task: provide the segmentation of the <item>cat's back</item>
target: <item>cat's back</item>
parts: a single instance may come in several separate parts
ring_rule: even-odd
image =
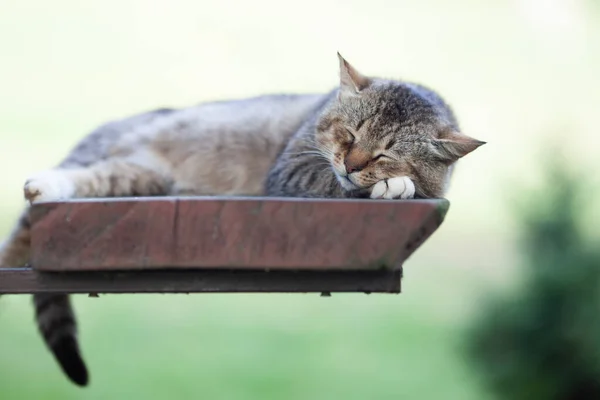
[[[63,167],[88,165],[104,159],[142,154],[141,159],[152,153],[152,159],[159,159],[171,166],[178,185],[184,192],[231,194],[253,194],[261,190],[263,181],[268,169],[291,136],[299,129],[301,125],[321,108],[327,96],[316,94],[293,94],[289,95],[269,95],[235,100],[208,102],[181,109],[163,109],[140,114],[105,124],[83,139],[62,163]]]
[[[183,110],[172,116],[170,121],[164,120],[165,128],[152,138],[150,146],[165,159],[177,162],[176,179],[184,192],[192,192],[205,194],[258,194],[262,192],[268,170],[291,136],[322,106],[324,95],[269,95],[247,99],[203,104]]]
[[[323,96],[316,94],[291,94],[289,95],[267,95],[241,99],[207,102],[184,108],[163,108],[134,115],[108,122],[100,126],[84,137],[61,164],[62,166],[79,165],[88,165],[103,159],[129,153],[141,147],[156,144],[177,144],[206,146],[211,141],[220,140],[240,142],[255,135],[271,141],[277,141],[296,130],[308,115],[313,112]],[[252,141],[247,144],[252,145]]]
[[[317,108],[323,96],[318,94],[297,94],[285,95],[267,95],[236,100],[208,102],[184,109],[169,117],[173,121],[164,120],[163,123],[176,123],[181,128],[188,126],[192,128],[188,133],[193,136],[199,135],[203,136],[208,131],[215,134],[240,133],[255,133],[280,135],[282,131],[286,132],[295,131],[306,120],[307,116]]]
[[[259,136],[264,139],[277,140],[296,131],[309,115],[317,110],[324,96],[320,95],[307,94],[305,95],[271,95],[233,100],[208,102],[176,110],[163,111],[159,114],[154,113],[150,118],[146,118],[146,122],[134,127],[127,119],[120,122],[124,129],[114,142],[115,152],[127,152],[129,147],[135,147],[153,142],[166,143],[203,143],[216,140],[234,140],[238,142],[250,135]]]

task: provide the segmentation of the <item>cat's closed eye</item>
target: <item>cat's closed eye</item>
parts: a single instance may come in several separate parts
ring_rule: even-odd
[[[385,154],[381,153],[380,154],[374,157],[373,160],[373,161],[384,160],[393,160],[393,158]]]

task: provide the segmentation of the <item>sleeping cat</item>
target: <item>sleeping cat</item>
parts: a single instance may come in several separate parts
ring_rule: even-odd
[[[398,81],[373,78],[362,75],[338,54],[340,65],[340,85],[328,94],[302,95],[272,95],[242,100],[208,103],[180,110],[162,109],[103,125],[83,139],[58,167],[35,174],[25,182],[24,196],[31,203],[81,197],[186,195],[229,195],[399,199],[443,197],[447,189],[454,162],[484,144],[461,133],[452,111],[436,93],[420,85]],[[37,322],[42,336],[64,371],[75,384],[88,384],[88,372],[80,354],[76,333],[76,321],[67,295],[39,294],[34,296]],[[0,267],[21,266],[28,263],[30,239],[28,214],[24,212],[12,234],[0,250]]]

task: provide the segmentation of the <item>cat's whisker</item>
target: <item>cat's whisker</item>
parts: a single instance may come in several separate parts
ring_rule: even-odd
[[[314,141],[305,141],[306,146],[310,148],[321,150],[323,150],[328,149],[325,147],[321,144]]]
[[[331,169],[331,165],[328,165],[318,171],[318,173],[321,173],[329,169],[330,167]]]
[[[309,154],[324,155],[322,152],[318,151],[303,151],[301,152],[287,152],[282,154],[287,155],[300,155]]]
[[[284,155],[291,155],[295,156],[308,155],[312,155],[317,157],[315,158],[326,160],[328,163],[333,158],[332,156],[318,151],[304,151],[302,152],[295,152],[284,153]]]
[[[334,153],[326,149],[316,149],[318,150],[314,150],[324,156],[331,157],[333,157]]]

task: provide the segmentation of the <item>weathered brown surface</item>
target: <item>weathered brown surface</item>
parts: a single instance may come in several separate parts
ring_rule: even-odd
[[[448,207],[447,200],[412,200],[408,201],[238,198],[143,198],[76,200],[60,203],[45,203],[32,206],[32,264],[34,269],[51,271],[84,270],[125,270],[175,268],[192,268],[334,270],[370,270],[399,268],[403,262],[441,223]]]
[[[132,271],[128,272],[50,272],[36,271],[29,268],[15,269],[0,269],[0,294],[49,293],[183,293],[218,292],[224,293],[293,292],[337,292],[400,293],[400,271],[273,271],[269,272],[259,271],[191,270]]]

